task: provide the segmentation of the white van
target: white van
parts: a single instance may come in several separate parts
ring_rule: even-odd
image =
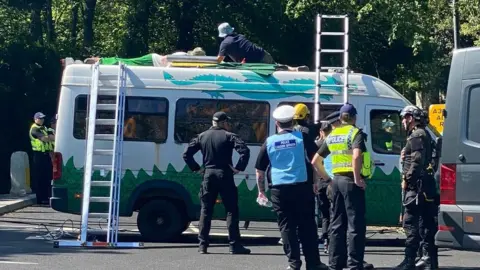
[[[239,192],[240,219],[247,221],[273,221],[277,219],[270,209],[259,207],[256,202],[257,195],[254,165],[260,147],[268,135],[275,134],[275,126],[271,116],[274,109],[281,104],[305,103],[313,110],[315,72],[293,72],[279,71],[267,76],[248,70],[193,68],[132,67],[128,70],[123,156],[123,165],[124,172],[121,191],[120,216],[130,216],[138,210],[137,224],[142,236],[152,240],[165,240],[176,236],[186,230],[190,222],[198,220],[200,207],[198,194],[202,178],[190,172],[183,160],[182,154],[189,140],[210,126],[213,113],[219,110],[226,111],[232,119],[232,131],[240,135],[251,149],[251,159],[246,171],[235,176]],[[400,152],[405,142],[405,132],[401,130],[399,111],[410,102],[385,82],[368,75],[352,73],[349,77],[350,87],[349,100],[358,110],[357,126],[364,129],[368,136],[367,146],[375,162],[376,168],[367,188],[367,219],[369,225],[397,225],[401,206],[400,174],[398,166]],[[74,64],[66,67],[64,71],[59,102],[54,165],[53,195],[50,206],[57,211],[80,214],[82,192],[87,100],[92,72],[92,65]],[[320,119],[339,109],[343,102],[342,90],[343,74],[335,73],[321,73],[322,82]],[[100,65],[100,85],[117,85],[118,66]],[[214,213],[216,220],[225,218],[224,205],[218,204]],[[100,187],[92,187],[92,196],[104,196],[106,191]],[[101,205],[91,203],[91,212],[102,212]],[[98,111],[100,119],[115,117],[107,112]],[[112,97],[99,97],[99,103],[113,102]],[[107,127],[97,126],[104,133],[108,132]],[[200,164],[202,159],[199,152],[195,157]]]

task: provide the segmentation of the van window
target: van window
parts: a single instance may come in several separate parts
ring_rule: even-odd
[[[480,115],[480,106],[478,105],[480,101],[480,86],[476,86],[471,88],[468,94],[468,114],[466,118],[467,120],[467,132],[466,136],[468,140],[478,143],[480,143],[480,128],[476,119],[477,116]]]
[[[321,120],[325,119],[325,117],[334,112],[339,111],[342,105],[343,104],[320,104],[320,108],[319,119]],[[307,106],[311,114],[311,119],[313,123],[314,117],[314,103],[312,102],[301,102],[304,104]],[[279,106],[284,105],[289,105],[294,106],[300,102],[281,102],[280,101]]]
[[[189,99],[183,98],[178,100],[176,104],[175,127],[174,131],[175,137],[175,141],[179,143],[187,143],[197,135],[211,127],[213,114],[218,111],[225,111],[231,119],[229,123],[228,130],[239,135],[247,144],[263,144],[269,133],[269,122],[270,106],[268,102],[252,101],[226,100],[198,99]]]
[[[399,155],[406,140],[406,133],[402,129],[401,119],[398,110],[371,110],[370,115],[371,137],[370,139],[373,151],[380,154],[392,154]]]
[[[124,140],[129,141],[145,141],[159,143],[165,143],[168,132],[168,100],[164,98],[140,97],[126,97],[126,107],[124,119]],[[87,100],[87,95],[78,95],[75,101],[74,127],[73,134],[76,139],[85,139],[86,128]],[[97,119],[112,119],[116,116],[114,111],[103,111],[97,110]],[[96,133],[109,134],[113,134],[115,129],[111,126],[96,125]],[[115,104],[115,96],[98,96],[98,103],[104,103]]]

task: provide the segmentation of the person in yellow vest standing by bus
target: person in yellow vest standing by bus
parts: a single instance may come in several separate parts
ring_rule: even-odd
[[[366,231],[366,221],[365,216],[366,210],[365,191],[366,185],[364,181],[372,175],[371,159],[365,145],[365,134],[355,126],[357,111],[353,105],[347,103],[341,107],[340,112],[341,125],[332,131],[318,151],[319,156],[316,160],[315,167],[322,178],[330,182],[331,178],[326,172],[322,160],[331,154],[332,172],[334,176],[332,183],[332,211],[329,252],[330,258],[329,269],[343,269],[345,260],[345,243],[347,243],[348,269],[364,269],[364,258]]]
[[[38,204],[48,204],[51,191],[52,169],[52,165],[51,154],[54,149],[54,143],[55,137],[53,133],[47,129],[48,128],[44,125],[45,115],[38,111],[34,116],[34,122],[31,127],[29,133],[33,154],[33,169],[32,171],[36,194]]]

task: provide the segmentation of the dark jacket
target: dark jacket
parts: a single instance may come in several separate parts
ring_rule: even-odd
[[[193,139],[190,142],[183,154],[183,158],[187,165],[192,171],[196,171],[200,170],[200,166],[194,159],[194,155],[199,151],[201,151],[203,156],[203,163],[206,169],[216,169],[231,170],[229,165],[233,166],[232,157],[234,148],[240,156],[235,168],[240,171],[244,171],[247,167],[250,156],[250,150],[239,136],[235,134],[218,127],[212,127],[206,131],[203,132]]]

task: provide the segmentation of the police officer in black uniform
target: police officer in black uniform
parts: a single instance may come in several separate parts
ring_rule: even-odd
[[[329,179],[323,179],[317,175],[319,183],[319,194],[317,195],[318,207],[318,211],[321,215],[321,220],[318,224],[322,231],[320,239],[324,246],[324,253],[328,253],[329,236],[331,201],[328,194],[329,187],[331,182],[328,182]],[[326,121],[321,122],[320,132],[319,136],[316,141],[317,147],[320,148],[325,142],[326,137],[329,135],[332,130],[332,125]]]
[[[425,127],[428,123],[428,118],[425,112],[416,106],[408,105],[401,111],[402,123],[405,129],[408,133],[407,143],[402,152],[403,166],[402,179],[402,187],[404,190],[403,204],[405,209],[403,220],[403,225],[406,235],[405,259],[395,268],[399,270],[415,270],[415,259],[421,240],[423,240],[422,250],[423,256],[421,260],[422,266],[426,269],[432,269],[432,258],[434,255],[434,234],[435,218],[438,209],[435,203],[436,187],[435,181],[433,176],[434,172],[432,166],[432,140]]]
[[[51,159],[54,148],[55,135],[45,126],[45,116],[41,111],[34,114],[34,122],[30,128],[29,135],[31,142],[33,154],[33,168],[32,172],[33,180],[33,186],[36,193],[37,203],[40,204],[49,204],[49,199],[51,196],[51,183],[53,170],[52,169],[52,159]]]
[[[369,156],[365,144],[365,134],[355,126],[357,111],[352,104],[347,103],[340,108],[340,119],[342,124],[334,129],[327,138],[325,143],[321,146],[314,160],[315,167],[322,178],[332,182],[332,212],[329,253],[330,257],[330,270],[343,269],[346,265],[346,256],[348,251],[348,265],[351,270],[373,268],[373,265],[366,263],[364,259],[366,225],[365,214],[366,207],[365,196],[365,178],[371,176],[371,166],[369,166]],[[333,182],[327,173],[323,164],[323,159],[332,154],[332,171],[334,175]]]
[[[329,268],[321,262],[317,243],[318,235],[315,220],[315,192],[319,192],[317,184],[309,181],[312,177],[307,169],[311,165],[306,156],[306,150],[312,142],[304,140],[303,133],[293,129],[294,108],[289,105],[282,105],[275,109],[273,115],[278,129],[278,133],[269,137],[262,146],[256,162],[257,185],[260,199],[265,199],[265,171],[270,165],[271,189],[271,199],[273,208],[277,214],[279,227],[283,243],[284,251],[288,258],[289,265],[287,269],[300,269],[302,264],[298,239],[300,239],[308,270]]]
[[[201,203],[201,214],[199,222],[199,252],[205,254],[209,245],[209,236],[213,211],[218,194],[222,196],[222,202],[227,212],[227,224],[229,236],[230,253],[235,254],[250,254],[251,251],[239,243],[241,237],[239,227],[238,191],[234,181],[234,174],[244,171],[248,164],[250,156],[250,150],[237,134],[226,131],[226,129],[229,118],[225,112],[218,112],[213,115],[212,127],[191,140],[183,155],[185,162],[192,171],[203,174],[203,180],[199,194]],[[194,156],[198,151],[202,151],[205,169],[201,168],[198,163],[194,160]],[[233,167],[232,162],[233,148],[237,151],[240,156],[237,166]]]

